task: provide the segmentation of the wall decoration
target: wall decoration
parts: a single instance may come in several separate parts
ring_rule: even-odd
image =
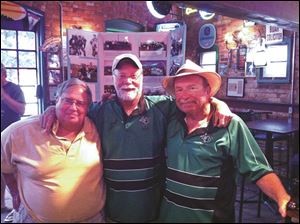
[[[238,49],[237,56],[237,69],[242,70],[246,69],[245,68],[245,66],[247,51],[247,46],[245,45],[240,45]]]
[[[179,58],[176,58],[172,59],[170,67],[169,73],[168,75],[172,76],[176,74],[177,70],[179,69],[182,64],[182,59],[178,57]]]
[[[71,29],[73,30],[68,30],[68,54],[70,55],[84,57],[93,57],[95,58],[98,54],[98,33],[85,31],[77,29]]]
[[[88,59],[80,58],[76,60],[74,58],[73,62],[70,65],[70,76],[73,77],[78,78],[83,81],[88,82],[97,82],[97,61],[93,59]]]
[[[279,26],[276,26],[266,25],[266,44],[268,44],[281,43],[283,40],[283,29],[278,27]]]
[[[132,50],[132,46],[130,42],[126,41],[110,40],[104,42],[104,50],[114,50],[121,51],[130,50],[128,51]]]
[[[266,66],[257,68],[256,65],[257,83],[290,83],[291,79],[292,63],[292,39],[289,37],[285,37],[284,40],[280,43],[275,44],[267,45],[265,54]]]
[[[156,94],[163,94],[164,92],[161,83],[163,78],[171,73],[174,74],[184,61],[185,49],[185,34],[186,25],[178,29],[164,32],[116,33],[99,33],[75,29],[67,29],[67,56],[68,78],[75,77],[81,79],[91,86],[92,94],[97,97],[95,99],[99,101],[104,93],[114,93],[112,72],[111,68],[114,58],[118,55],[125,53],[130,53],[136,55],[141,61],[143,65],[144,73],[143,87],[149,95]],[[55,62],[50,65],[55,66]]]
[[[162,41],[158,41],[153,39],[146,39],[146,40],[141,42],[139,48],[139,56],[142,57],[154,57],[159,56],[166,57],[167,51],[166,52],[167,47],[166,43]]]
[[[55,68],[59,68],[61,67],[60,62],[60,57],[59,53],[61,52],[49,52],[48,54],[48,58],[47,63],[48,63],[47,67],[51,69],[52,67],[52,69]]]
[[[222,76],[227,74],[228,70],[228,65],[226,64],[219,64],[219,66],[218,73]]]
[[[63,78],[62,74],[60,70],[48,70],[48,84],[51,85],[57,85],[63,82]]]
[[[244,78],[234,77],[232,78],[228,78],[227,81],[227,90],[226,94],[227,96],[238,97],[244,97]]]
[[[141,61],[141,62],[143,66],[143,72],[144,76],[166,76],[166,61],[162,60],[160,61]]]
[[[114,85],[104,85],[104,93],[115,94],[116,94],[116,89],[115,91]]]
[[[245,77],[255,77],[256,75],[256,70],[253,62],[245,62]]]
[[[104,76],[112,76],[112,61],[110,60],[108,61],[104,61]]]
[[[20,5],[12,2],[10,1],[1,1],[1,15],[3,15],[11,19],[16,21],[17,20],[21,20],[26,17],[27,12],[25,8],[24,8]],[[2,23],[2,18],[1,21]]]
[[[148,94],[157,94],[162,92],[162,88],[161,83],[163,78],[167,75],[169,70],[170,70],[171,58],[177,58],[178,56],[183,54],[183,49],[175,49],[171,50],[171,36],[170,32],[144,32],[142,33],[99,33],[99,63],[105,65],[99,67],[99,73],[98,71],[99,79],[100,95],[109,92],[114,92],[114,88],[112,88],[113,82],[113,78],[111,68],[113,60],[117,55],[124,53],[130,53],[136,55],[140,60],[143,65],[144,79],[144,89],[149,89]],[[123,43],[128,43],[121,46],[120,49],[114,49],[119,46],[107,46],[113,42],[118,44]],[[171,57],[171,53],[172,52],[177,56]]]
[[[198,39],[200,47],[204,49],[208,49],[212,47],[215,43],[216,39],[216,29],[214,25],[212,24],[205,24],[200,28],[199,33]]]
[[[183,22],[162,22],[164,23],[160,23],[156,24],[156,31],[161,32],[170,32],[171,36],[171,47],[169,48],[170,52],[170,56],[171,58],[168,65],[169,69],[167,72],[167,75],[175,75],[176,72],[183,63],[184,63],[185,59],[186,37],[187,27],[185,23]],[[169,55],[169,52],[167,52],[167,55]]]

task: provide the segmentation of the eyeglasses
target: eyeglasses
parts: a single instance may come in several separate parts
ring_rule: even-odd
[[[131,79],[132,81],[136,81],[137,80],[141,77],[142,73],[141,71],[137,71],[137,72],[131,74],[121,73],[115,73],[115,75],[118,79],[122,80]]]
[[[71,105],[75,104],[77,108],[83,108],[87,106],[88,105],[87,103],[82,101],[76,100],[69,98],[65,97],[67,98],[61,98],[61,99],[63,103],[64,104],[68,106],[73,106]]]

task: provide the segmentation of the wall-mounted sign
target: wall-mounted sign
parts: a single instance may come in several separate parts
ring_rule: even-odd
[[[204,49],[208,49],[212,47],[215,43],[216,39],[216,30],[214,25],[212,24],[206,24],[200,27],[199,34],[198,39],[200,47]]]
[[[15,21],[17,20],[21,20],[21,19],[25,18],[27,12],[26,11],[23,7],[19,5],[9,1],[1,1],[1,16],[3,15]],[[1,20],[2,22],[2,17]]]
[[[156,31],[160,32],[163,31],[167,31],[174,30],[181,27],[183,24],[176,22],[172,23],[171,22],[167,23],[160,23],[156,25]]]
[[[266,25],[266,44],[270,44],[279,43],[283,41],[283,29],[276,26],[274,26]]]

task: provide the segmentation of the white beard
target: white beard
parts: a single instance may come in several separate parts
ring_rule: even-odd
[[[132,101],[134,100],[141,95],[143,86],[143,80],[140,81],[140,83],[139,88],[134,87],[136,86],[131,86],[131,84],[128,85],[124,84],[125,85],[118,87],[120,88],[116,88],[117,86],[117,81],[114,75],[113,77],[113,81],[116,91],[118,98],[124,101]],[[124,89],[128,88],[130,87],[134,88],[134,89],[130,91],[125,91],[121,89],[124,88]]]
[[[116,90],[118,98],[119,98],[124,101],[132,101],[138,97],[138,89],[130,91],[128,91],[130,92],[121,90]]]

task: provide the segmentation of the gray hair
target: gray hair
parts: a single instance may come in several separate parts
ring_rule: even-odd
[[[59,85],[58,86],[56,93],[56,98],[60,97],[67,89],[73,86],[81,86],[84,90],[84,91],[88,96],[88,106],[91,102],[92,104],[92,94],[90,89],[86,83],[77,78],[72,78],[70,79],[65,81]]]

